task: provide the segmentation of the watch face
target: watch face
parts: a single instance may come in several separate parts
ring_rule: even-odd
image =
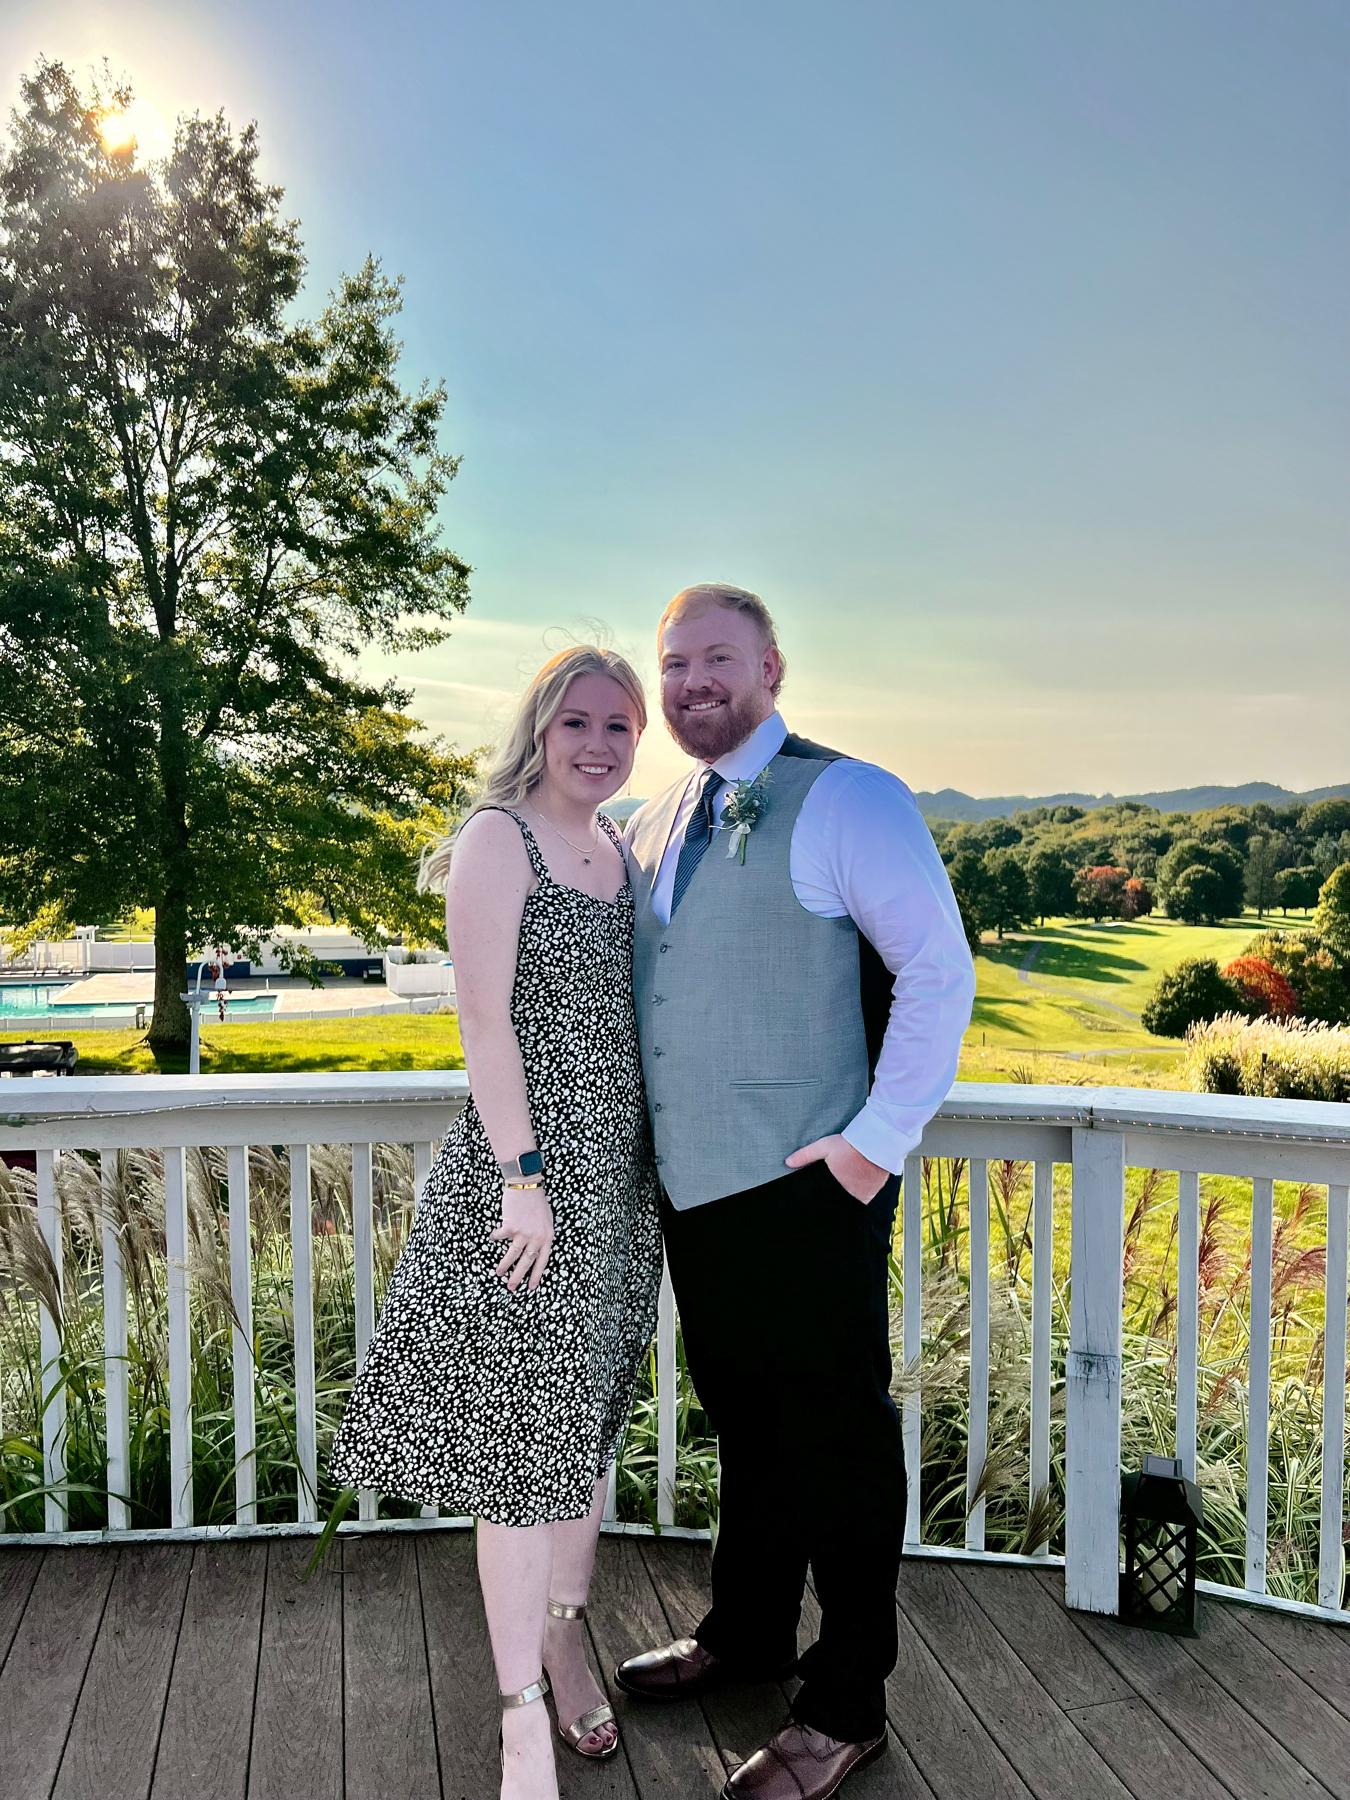
[[[537,1176],[543,1173],[543,1160],[541,1152],[535,1150],[526,1152],[519,1157],[518,1162],[519,1171],[521,1175]]]

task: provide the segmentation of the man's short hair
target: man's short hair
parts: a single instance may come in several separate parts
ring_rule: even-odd
[[[766,647],[772,646],[778,653],[780,666],[778,676],[771,690],[775,698],[779,695],[786,671],[786,664],[778,640],[773,618],[763,599],[751,591],[723,582],[704,582],[689,586],[677,593],[668,604],[658,625],[658,646],[667,623],[691,606],[701,603],[718,604],[729,610],[735,610],[751,618],[757,626]]]

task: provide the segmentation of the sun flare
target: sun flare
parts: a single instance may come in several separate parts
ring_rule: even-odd
[[[165,154],[171,146],[172,134],[163,116],[153,104],[137,96],[125,107],[110,108],[101,115],[98,130],[105,148],[113,154],[134,148],[143,160],[157,158]]]

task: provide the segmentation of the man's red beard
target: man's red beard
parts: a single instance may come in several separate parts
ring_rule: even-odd
[[[690,713],[681,705],[663,709],[668,727],[677,744],[690,756],[712,763],[741,745],[761,723],[756,695],[744,695],[739,697],[726,697],[725,704],[706,713]]]

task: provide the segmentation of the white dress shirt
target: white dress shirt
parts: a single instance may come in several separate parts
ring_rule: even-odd
[[[843,1137],[870,1161],[897,1174],[955,1078],[962,1038],[970,1019],[975,989],[973,963],[947,873],[910,789],[895,776],[873,764],[842,757],[825,767],[806,795],[793,828],[788,867],[794,891],[803,908],[820,917],[850,917],[875,948],[894,979],[891,1010],[872,1088],[862,1111],[844,1128]],[[776,710],[739,747],[710,765],[729,783],[754,779],[781,749],[788,727]],[[708,765],[699,762],[691,770],[652,891],[652,910],[667,924],[679,850]],[[714,803],[720,815],[729,791],[724,786]]]

